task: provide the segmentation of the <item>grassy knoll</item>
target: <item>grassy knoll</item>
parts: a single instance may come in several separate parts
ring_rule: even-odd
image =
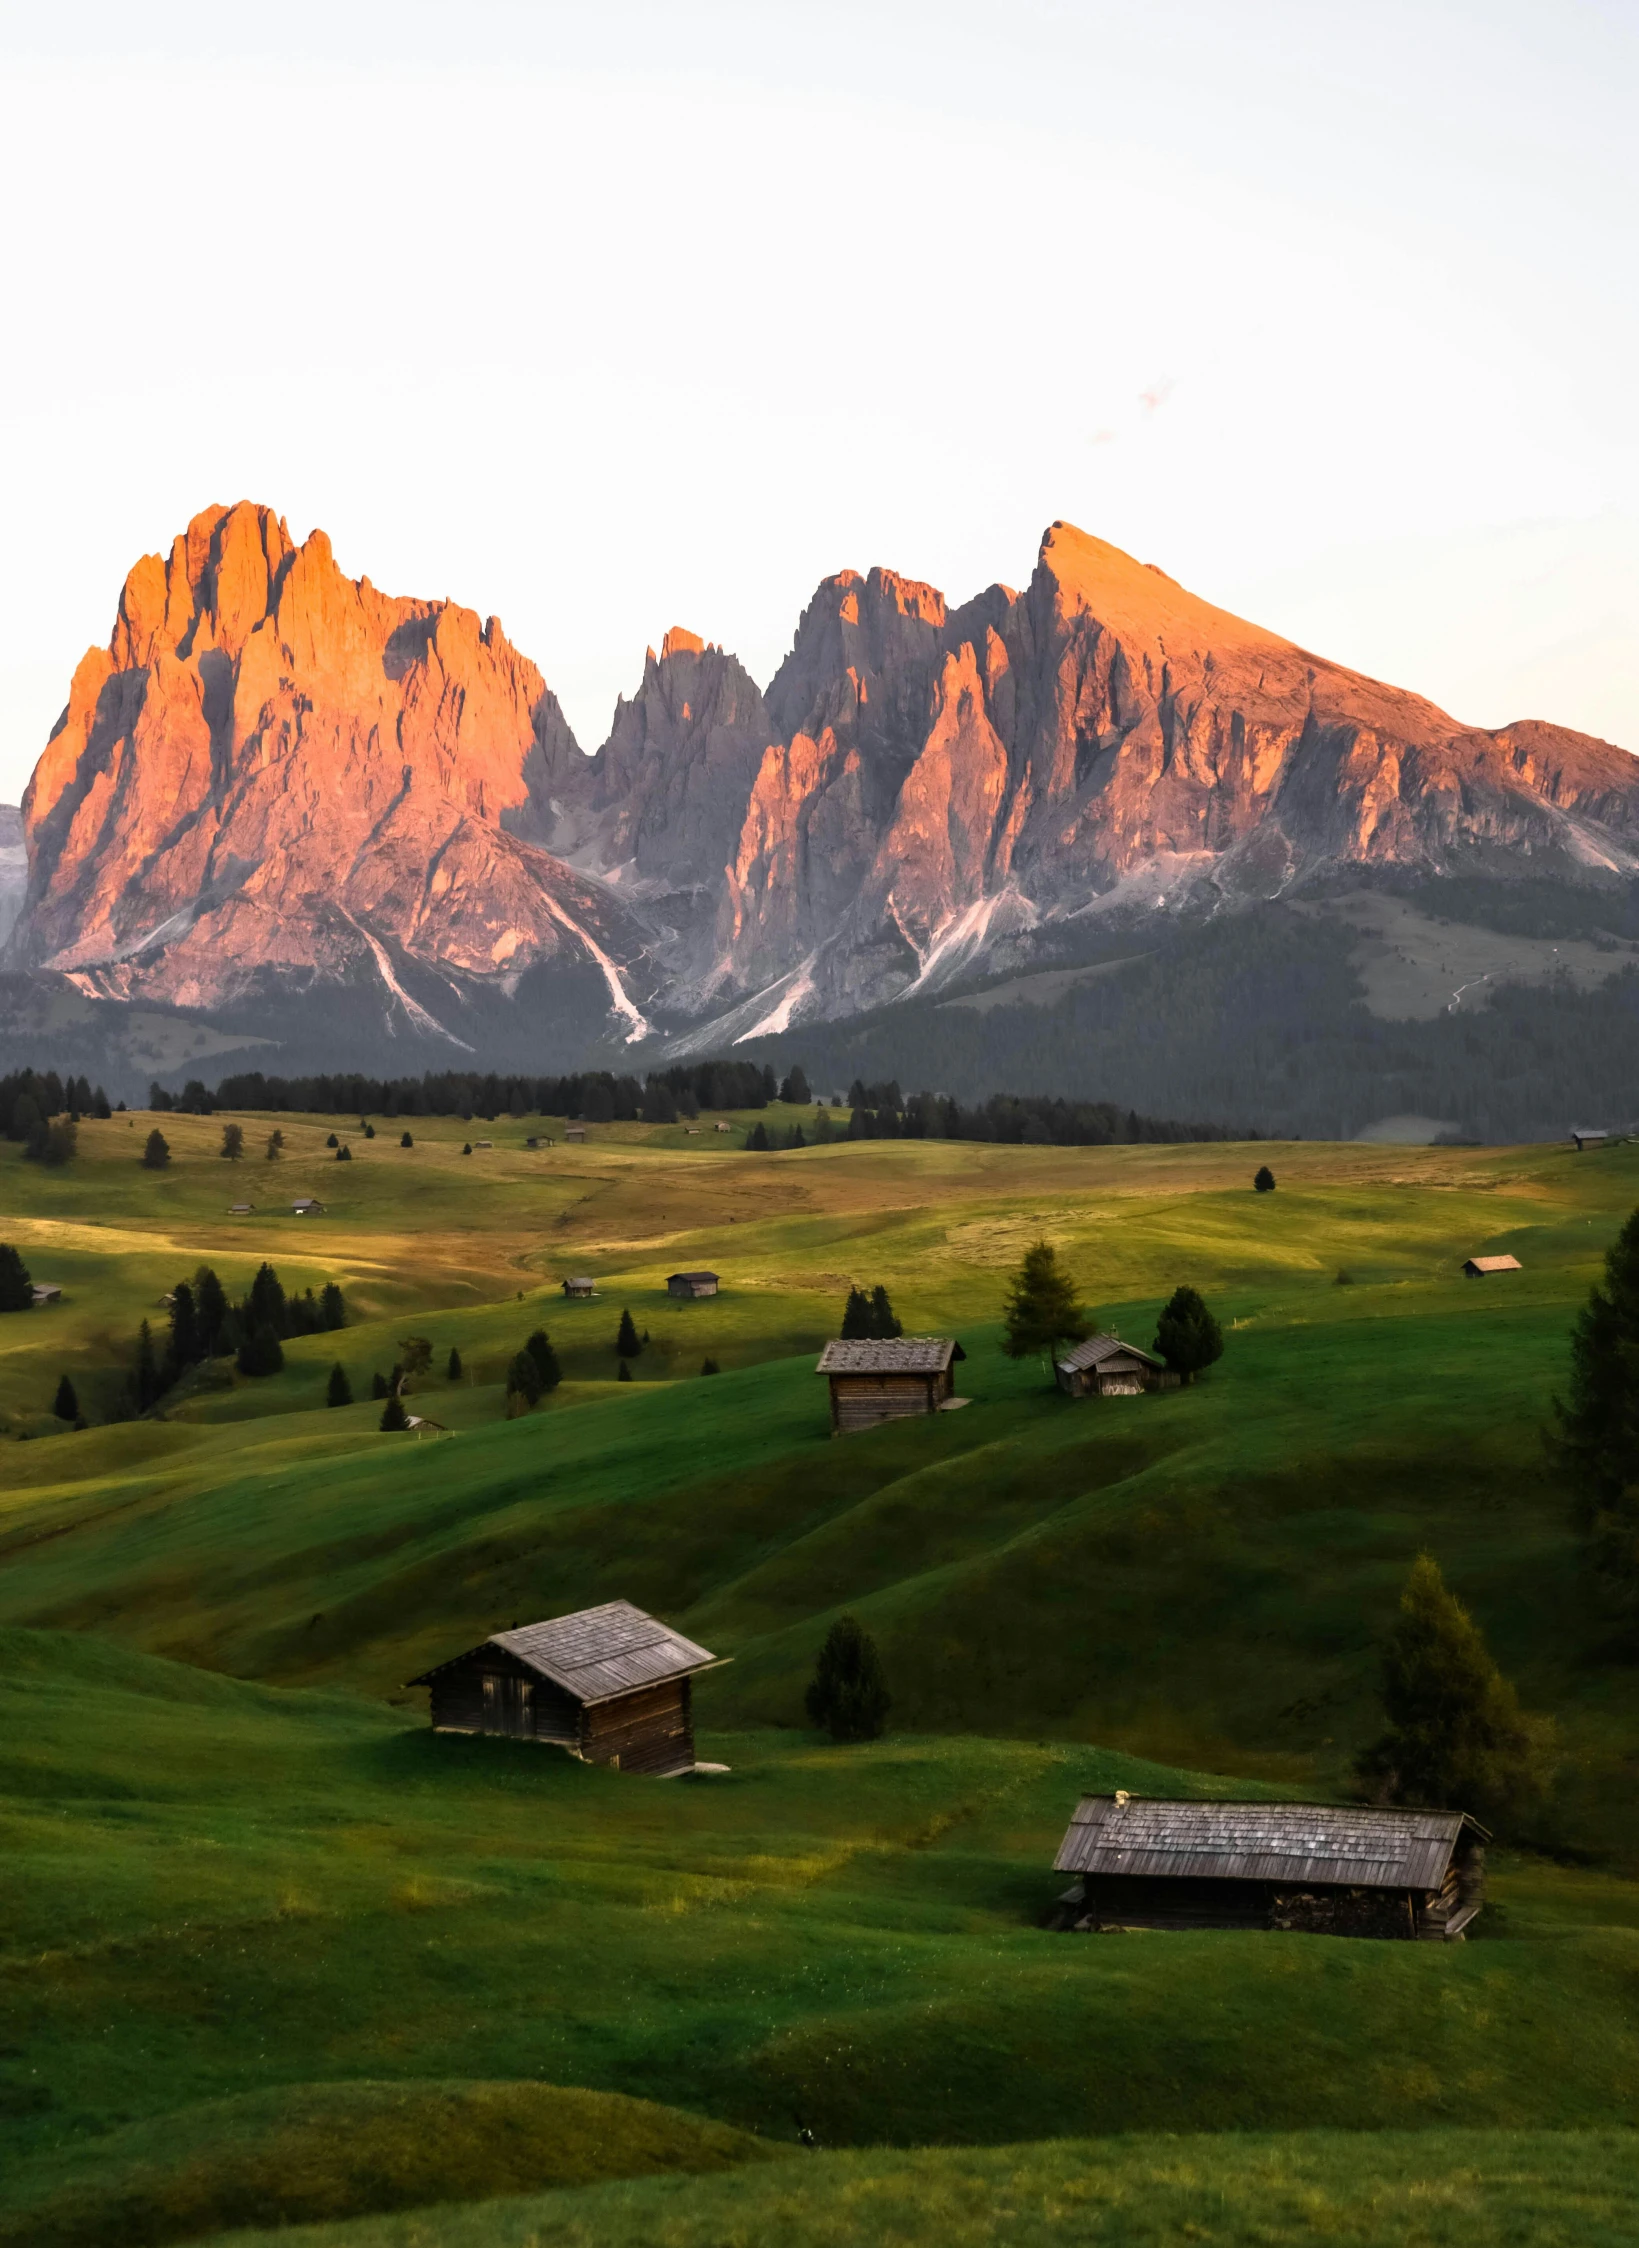
[[[952,2152],[834,2155],[726,2177],[640,2183],[284,2233],[234,2235],[237,2248],[438,2248],[744,2248],[775,2239],[803,2248],[1079,2248],[1090,2242],[1132,2248],[1311,2248],[1319,2242],[1371,2248],[1627,2248],[1639,2178],[1639,2144],[1632,2133],[1527,2134],[1454,2131],[1425,2134],[1342,2134],[1060,2142]]]
[[[1538,2237],[1483,2229],[1509,2197],[1529,2212],[1575,2175],[1589,2229],[1625,2174],[1617,2140],[1508,2152],[1456,2128],[1600,2130],[1639,2118],[1639,1670],[1614,1658],[1538,1438],[1574,1309],[1639,1189],[1639,1151],[996,1147],[865,1143],[755,1158],[713,1133],[612,1126],[584,1147],[523,1148],[537,1122],[478,1129],[424,1120],[326,1157],[327,1119],[244,1119],[253,1151],[277,1121],[284,1160],[220,1161],[220,1119],[165,1118],[172,1168],[140,1170],[147,1118],[81,1127],[82,1158],[52,1174],[0,1148],[0,1234],[68,1292],[61,1308],[0,1320],[0,1478],[0,1844],[9,1872],[0,1961],[0,2238],[129,2239],[398,2206],[411,2141],[423,2200],[644,2171],[643,2132],[687,2169],[746,2129],[775,2144],[954,2146],[1140,2132],[1424,2132],[1424,2155],[1384,2139],[1378,2190],[1359,2140],[1193,2148],[1082,2148],[946,2162],[824,2157],[836,2188],[787,2225],[792,2175],[591,2187],[517,2212],[517,2239],[949,2238],[970,2203],[973,2240],[1076,2237],[1184,2237],[1189,2194],[1228,2240],[1319,2237],[1321,2213],[1352,2209],[1359,2240]],[[1537,1853],[1501,1856],[1480,1941],[1446,1949],[1237,1935],[1069,1939],[1045,1933],[1053,1850],[1080,1789],[1335,1791],[1372,1727],[1379,1644],[1410,1556],[1426,1544],[1478,1616],[1529,1706],[1557,1718],[1564,1761]],[[734,1767],[725,1779],[642,1785],[526,1746],[431,1738],[405,1678],[499,1625],[619,1594],[659,1611],[734,1661],[699,1686],[703,1751]],[[281,1375],[194,1385],[149,1421],[35,1434],[62,1370],[94,1406],[163,1289],[205,1259],[237,1290],[266,1255],[290,1288],[339,1278],[354,1315],[343,1333],[290,1343]],[[1141,1341],[1178,1280],[1201,1286],[1226,1324],[1227,1356],[1203,1384],[1132,1403],[1071,1405],[998,1347],[1007,1272],[1039,1232],[1057,1242],[1101,1315]],[[964,1411],[832,1443],[811,1359],[851,1280],[886,1283],[909,1329],[959,1333]],[[887,1741],[834,1750],[801,1727],[801,1691],[828,1620],[846,1606],[872,1626],[896,1701]],[[379,1434],[379,1407],[321,1403],[337,1355],[361,1393],[408,1333],[430,1337],[439,1374],[413,1402],[449,1429],[425,1440]],[[556,2086],[654,2101],[667,2119],[591,2126],[610,2163],[576,2170],[577,2123],[526,2119]],[[567,1380],[535,1414],[503,1418],[503,1368],[534,1325],[549,1327]],[[672,1305],[664,1274],[703,1263],[724,1274],[719,1299]],[[613,1380],[620,1307],[650,1333],[631,1384]],[[1524,1261],[1510,1282],[1464,1282],[1461,1258],[1499,1248]],[[458,2241],[444,2218],[397,2218],[383,2238]],[[326,1198],[322,1219],[279,1212],[272,1185]],[[556,1282],[583,1270],[603,1293],[569,1306]],[[1280,1190],[1249,1191],[1266,1156]]]

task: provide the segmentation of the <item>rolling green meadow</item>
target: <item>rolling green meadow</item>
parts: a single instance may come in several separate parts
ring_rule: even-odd
[[[735,1131],[607,1125],[573,1146],[550,1120],[396,1122],[245,1116],[246,1159],[220,1158],[223,1118],[162,1117],[172,1165],[140,1167],[149,1116],[82,1123],[76,1161],[50,1171],[0,1147],[0,1233],[65,1300],[0,1322],[0,2248],[205,2240],[259,2225],[328,2248],[793,2242],[1613,2242],[1632,2238],[1639,2151],[1639,1669],[1613,1640],[1541,1440],[1573,1316],[1639,1190],[1639,1147],[1418,1149],[1318,1144],[1077,1149],[869,1140],[754,1156]],[[1431,1550],[1529,1708],[1558,1728],[1552,1799],[1493,1854],[1489,1904],[1470,1941],[1453,1947],[1227,1933],[1080,1938],[1049,1933],[1055,1849],[1079,1792],[1338,1795],[1375,1729],[1380,1652],[1410,1560]],[[732,1660],[696,1682],[700,1754],[727,1771],[648,1783],[523,1743],[431,1735],[411,1676],[495,1629],[623,1596]],[[1133,1400],[1070,1402],[999,1347],[1008,1275],[1038,1236],[1059,1248],[1100,1320],[1143,1344],[1177,1283],[1200,1287],[1225,1326],[1225,1357],[1193,1387]],[[280,1374],[194,1376],[144,1420],[105,1420],[164,1292],[208,1261],[237,1296],[266,1257],[289,1290],[341,1282],[349,1325],[287,1344]],[[907,1331],[957,1334],[964,1410],[833,1442],[814,1358],[853,1283],[887,1285]],[[802,1694],[828,1624],[847,1611],[875,1635],[895,1701],[883,1740],[839,1748],[806,1726]],[[368,1388],[413,1335],[434,1346],[409,1408],[441,1426],[389,1436]],[[544,1324],[566,1377],[533,1413],[506,1418],[505,1366]],[[723,1275],[715,1300],[672,1303],[664,1275],[702,1264]],[[623,1383],[613,1345],[622,1307],[649,1339]],[[1462,1259],[1505,1250],[1524,1271],[1470,1283]],[[49,1408],[66,1371],[90,1425],[71,1430]],[[360,1403],[324,1404],[338,1357]]]

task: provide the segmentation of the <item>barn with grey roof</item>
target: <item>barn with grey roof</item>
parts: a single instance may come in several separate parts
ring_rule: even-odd
[[[1142,1798],[1120,1792],[1081,1799],[1055,1861],[1055,1869],[1078,1877],[1060,1900],[1059,1926],[1085,1931],[1127,1927],[1163,1929],[1241,1928],[1448,1941],[1460,1938],[1483,1904],[1485,1829],[1463,1811],[1263,1802],[1176,1801]]]
[[[434,1730],[498,1734],[557,1745],[584,1759],[654,1776],[670,1776],[695,1767],[691,1679],[720,1659],[624,1600],[531,1624],[511,1627],[409,1681],[429,1688]]]

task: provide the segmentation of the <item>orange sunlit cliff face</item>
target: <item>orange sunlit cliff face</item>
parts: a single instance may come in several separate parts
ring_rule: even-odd
[[[1542,723],[1470,730],[1421,699],[1335,666],[1196,598],[1160,572],[1061,522],[1050,527],[1024,592],[996,585],[954,610],[936,589],[879,569],[824,581],[766,695],[729,653],[676,626],[594,758],[582,756],[541,674],[488,622],[455,605],[388,596],[338,570],[322,532],[297,548],[269,509],[212,508],[128,576],[109,646],[88,653],[25,799],[30,891],[7,962],[68,972],[88,990],[217,1007],[268,976],[378,976],[390,992],[413,966],[460,992],[570,965],[590,976],[615,1025],[635,1035],[653,1010],[720,1016],[733,1033],[924,989],[1088,907],[1266,895],[1347,865],[1457,866],[1497,849],[1560,869],[1639,870],[1639,770],[1621,749]]]

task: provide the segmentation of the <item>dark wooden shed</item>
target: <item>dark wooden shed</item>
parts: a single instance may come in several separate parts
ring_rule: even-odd
[[[954,1399],[953,1363],[965,1355],[954,1338],[903,1337],[890,1340],[842,1339],[827,1343],[815,1370],[829,1379],[832,1434],[855,1432],[893,1418],[932,1414]]]
[[[588,1276],[573,1276],[563,1280],[561,1284],[563,1294],[567,1298],[589,1300],[597,1294],[594,1280]]]
[[[1151,1389],[1179,1386],[1179,1377],[1168,1370],[1161,1358],[1108,1332],[1091,1337],[1064,1354],[1055,1364],[1056,1385],[1069,1396],[1136,1395]]]
[[[1078,1878],[1060,1900],[1058,1926],[1082,1931],[1114,1929],[1261,1929],[1405,1939],[1458,1941],[1483,1904],[1485,1829],[1462,1811],[1393,1809],[1313,1804],[1176,1801],[1117,1794],[1082,1798],[1054,1864]]]
[[[712,1297],[718,1293],[719,1277],[714,1271],[675,1272],[667,1278],[668,1295],[673,1298],[686,1299]]]
[[[500,1734],[556,1745],[583,1759],[653,1776],[671,1776],[694,1768],[691,1679],[719,1659],[624,1600],[615,1602],[502,1632],[408,1682],[429,1687],[434,1730]]]

